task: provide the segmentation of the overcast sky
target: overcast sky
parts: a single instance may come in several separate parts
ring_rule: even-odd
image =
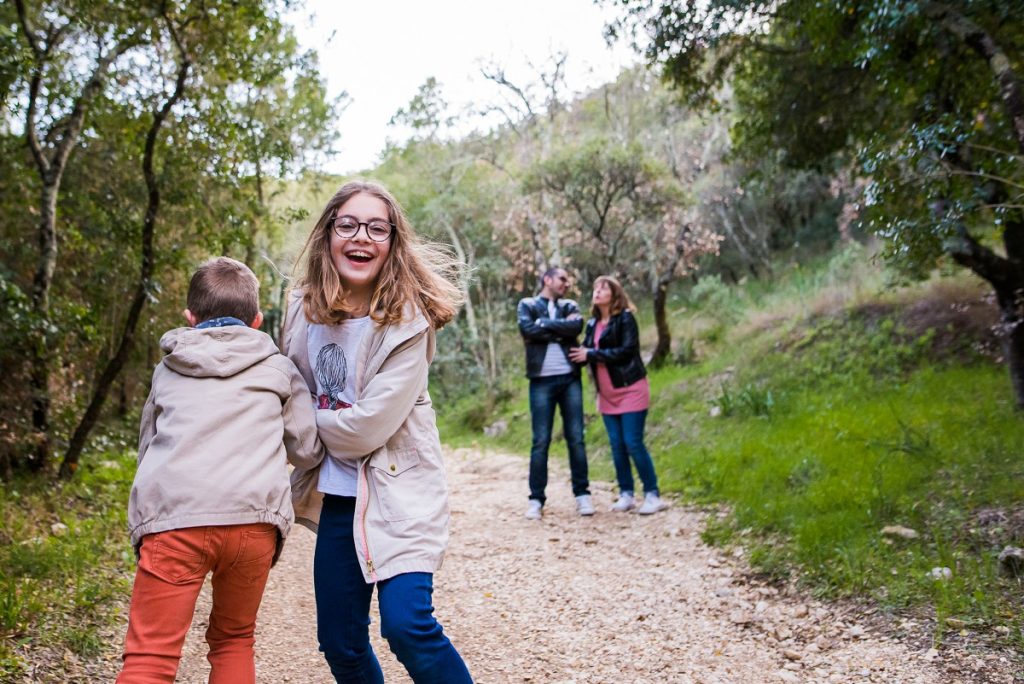
[[[452,114],[499,100],[500,89],[480,75],[480,67],[494,62],[503,65],[511,80],[519,84],[538,81],[537,72],[550,66],[552,53],[567,52],[566,81],[571,92],[580,92],[613,79],[623,67],[637,60],[624,44],[608,48],[601,32],[611,13],[588,0],[520,0],[514,3],[495,0],[307,0],[305,7],[291,18],[302,45],[318,50],[320,66],[332,96],[346,90],[352,101],[340,118],[340,153],[327,169],[341,174],[373,167],[388,138],[401,142],[407,133],[387,124],[396,111],[408,104],[428,77],[436,77]]]

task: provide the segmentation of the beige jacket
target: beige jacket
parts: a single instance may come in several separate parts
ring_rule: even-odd
[[[313,403],[305,382],[291,361],[279,353],[268,334],[241,325],[206,329],[182,328],[169,331],[161,338],[161,347],[167,354],[154,371],[152,386],[141,420],[138,467],[130,495],[128,517],[132,544],[138,549],[144,535],[168,530],[199,526],[271,523],[280,531],[278,554],[294,520],[286,461],[305,468],[315,467],[322,459],[323,449],[316,433]]]
[[[355,361],[356,401],[351,408],[317,411],[317,429],[329,455],[358,463],[356,510],[353,527],[357,554],[367,582],[377,582],[407,572],[434,572],[440,568],[447,544],[449,515],[446,478],[435,416],[427,389],[429,364],[434,355],[435,333],[422,313],[410,307],[404,321],[389,325],[371,324],[362,340]],[[317,388],[307,352],[307,322],[302,307],[300,291],[292,291],[281,340],[282,350],[296,365],[313,393]],[[316,531],[324,496],[318,491],[319,467],[296,468],[291,475],[296,521]]]

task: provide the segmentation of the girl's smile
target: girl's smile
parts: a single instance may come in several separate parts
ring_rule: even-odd
[[[338,208],[335,215],[352,217],[361,224],[354,236],[342,239],[331,227],[330,249],[332,262],[339,275],[342,284],[350,293],[350,303],[368,306],[382,268],[390,252],[391,238],[383,242],[372,241],[367,234],[369,227],[366,223],[376,220],[390,221],[388,208],[384,201],[372,195],[360,193],[353,196]]]

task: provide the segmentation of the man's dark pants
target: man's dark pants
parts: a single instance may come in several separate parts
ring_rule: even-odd
[[[530,379],[529,395],[533,437],[530,459],[529,483],[531,499],[539,500],[542,504],[546,501],[545,493],[548,477],[547,461],[556,405],[562,417],[564,434],[567,442],[573,494],[577,496],[589,494],[588,467],[584,443],[583,401],[581,379],[573,374],[560,375]]]

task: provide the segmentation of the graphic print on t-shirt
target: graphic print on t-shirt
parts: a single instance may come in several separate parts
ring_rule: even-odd
[[[325,393],[318,396],[318,408],[333,410],[341,408],[350,408],[351,404],[342,400],[341,396],[345,389],[347,377],[347,364],[344,351],[338,344],[330,343],[323,346],[317,356],[315,371],[319,382]]]

